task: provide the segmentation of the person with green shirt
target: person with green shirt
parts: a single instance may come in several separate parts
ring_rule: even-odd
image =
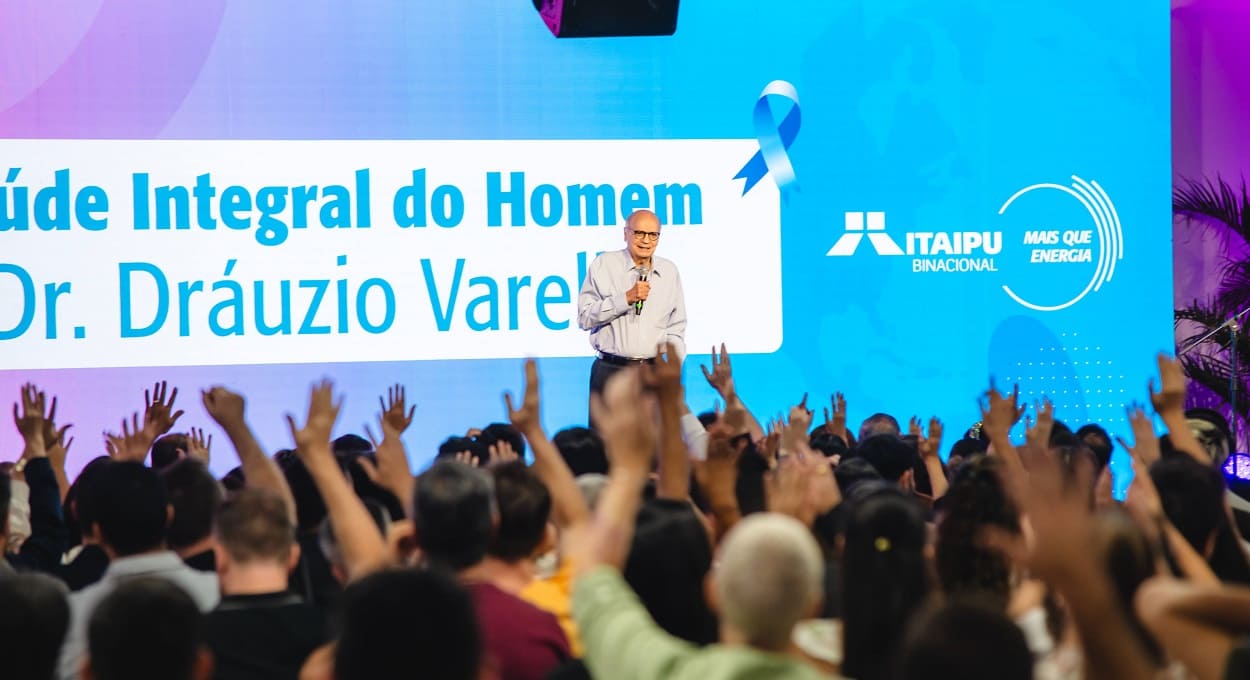
[[[759,678],[803,680],[826,677],[799,657],[790,639],[796,622],[817,612],[823,596],[823,563],[820,551],[808,528],[788,516],[766,513],[745,518],[728,534],[718,549],[717,564],[707,580],[706,595],[720,618],[721,643],[701,648],[669,635],[658,627],[622,577],[621,570],[627,556],[637,513],[657,445],[653,397],[643,394],[639,371],[620,371],[607,385],[603,398],[593,398],[592,408],[611,461],[610,480],[602,494],[593,520],[565,539],[578,571],[573,597],[573,612],[585,646],[585,662],[595,680]]]

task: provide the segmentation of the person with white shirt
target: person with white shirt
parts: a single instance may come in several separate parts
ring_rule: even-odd
[[[687,320],[682,284],[677,268],[671,261],[654,255],[662,232],[659,218],[651,210],[637,210],[629,216],[624,229],[625,249],[601,253],[590,265],[578,299],[578,319],[580,328],[590,332],[590,342],[598,355],[591,368],[590,389],[592,394],[601,393],[609,377],[621,368],[654,361],[658,347],[672,342],[680,358],[685,356],[684,336]]]
[[[167,549],[166,533],[173,514],[158,475],[140,462],[112,462],[103,468],[93,490],[98,511],[97,521],[103,547],[112,560],[100,582],[69,595],[70,624],[60,657],[58,676],[61,680],[76,680],[80,677],[88,645],[87,627],[92,614],[98,605],[122,584],[143,578],[158,578],[171,582],[186,592],[202,612],[210,611],[217,605],[220,595],[217,573],[197,571],[186,565],[176,553]]]

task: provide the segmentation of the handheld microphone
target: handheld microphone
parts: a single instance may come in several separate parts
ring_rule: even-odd
[[[650,272],[651,266],[650,261],[640,267],[639,281],[647,281]],[[640,298],[635,303],[635,314],[636,316],[641,314],[643,307],[644,300]]]

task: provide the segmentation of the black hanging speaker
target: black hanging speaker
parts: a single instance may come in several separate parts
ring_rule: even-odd
[[[559,38],[646,36],[670,36],[676,31],[679,0],[533,0],[534,5],[553,34]]]

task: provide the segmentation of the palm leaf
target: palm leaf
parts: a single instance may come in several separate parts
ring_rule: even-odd
[[[1219,307],[1230,316],[1250,306],[1250,259],[1230,260],[1223,272],[1218,295]]]
[[[1207,179],[1201,180],[1185,179],[1173,192],[1173,213],[1215,228],[1225,233],[1232,232],[1237,234],[1246,242],[1250,244],[1250,195],[1243,177],[1238,190],[1218,176],[1215,181]]]
[[[1185,372],[1192,381],[1201,385],[1217,395],[1226,403],[1230,402],[1231,368],[1227,361],[1219,357],[1207,355],[1197,355],[1180,358]],[[1247,392],[1246,378],[1250,373],[1242,364],[1238,369],[1236,414],[1244,419],[1250,412],[1250,396]]]

